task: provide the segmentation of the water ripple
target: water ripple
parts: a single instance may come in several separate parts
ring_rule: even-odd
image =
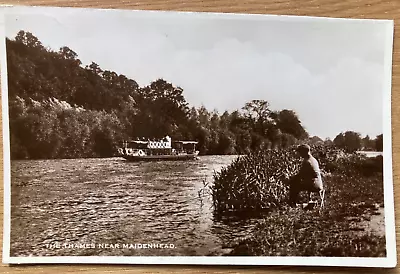
[[[78,255],[130,256],[139,255],[153,256],[174,255],[207,255],[212,251],[223,249],[222,242],[246,233],[252,226],[218,224],[212,220],[211,200],[207,197],[200,201],[198,197],[198,191],[203,188],[203,180],[211,181],[213,172],[230,163],[232,156],[204,156],[199,161],[185,162],[129,163],[117,158],[107,159],[86,159],[31,161],[12,161],[12,191],[11,252],[12,256],[55,256]],[[176,245],[173,249],[80,248],[49,248],[48,246],[57,242],[68,244],[81,244],[166,243]]]

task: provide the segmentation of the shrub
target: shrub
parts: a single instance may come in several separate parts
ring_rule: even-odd
[[[377,177],[344,176],[339,174],[327,178],[327,187],[326,208],[330,208],[321,212],[311,210],[307,211],[300,209],[276,210],[260,219],[247,237],[239,240],[238,244],[234,244],[231,255],[241,256],[245,255],[264,256],[333,256],[337,257],[350,256],[361,256],[378,257],[385,256],[386,248],[385,237],[379,233],[375,234],[363,225],[362,222],[369,220],[370,216],[375,214],[378,204],[383,204],[383,184],[381,178]]]
[[[286,150],[277,151],[273,150],[268,150],[264,152],[260,151],[239,157],[231,163],[228,167],[224,168],[218,173],[214,174],[214,183],[212,187],[212,193],[215,212],[221,214],[232,212],[257,211],[264,209],[275,208],[282,204],[287,195],[288,188],[285,184],[285,181],[298,170],[300,162],[294,160],[293,152]]]
[[[297,173],[301,164],[301,160],[296,156],[294,147],[282,150],[261,150],[239,157],[228,166],[219,172],[214,174],[214,183],[211,188],[214,206],[214,211],[217,216],[247,213],[254,212],[260,212],[285,206],[288,194],[289,187],[286,183],[289,178]],[[312,154],[319,162],[321,170],[323,175],[332,174],[343,176],[345,182],[349,177],[366,176],[370,176],[383,172],[383,162],[382,157],[370,158],[354,153],[348,153],[333,146],[316,145],[312,147]]]

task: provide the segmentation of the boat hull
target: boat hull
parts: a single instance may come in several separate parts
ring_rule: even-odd
[[[186,154],[182,155],[160,155],[142,156],[134,155],[136,156],[130,155],[122,155],[122,157],[131,162],[144,161],[179,161],[194,160],[198,158],[198,154]]]

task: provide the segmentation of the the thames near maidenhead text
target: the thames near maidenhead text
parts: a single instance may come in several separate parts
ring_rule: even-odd
[[[205,183],[212,183],[213,173],[228,165],[237,156],[202,156],[199,160],[183,162],[146,162],[130,163],[120,158],[43,160],[12,161],[12,189],[11,252],[12,256],[136,256],[192,256],[215,255],[224,252],[225,243],[245,235],[251,230],[252,224],[239,223],[224,224],[213,220],[212,198],[202,191]]]

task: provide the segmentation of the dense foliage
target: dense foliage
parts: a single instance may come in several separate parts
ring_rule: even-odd
[[[385,240],[384,236],[371,232],[369,225],[363,226],[363,222],[368,222],[383,203],[383,156],[369,157],[355,153],[349,153],[334,146],[316,145],[312,147],[312,153],[320,164],[326,191],[325,207],[322,211],[314,210],[309,211],[301,208],[292,208],[288,206],[288,193],[289,187],[285,182],[298,171],[300,162],[293,149],[260,151],[238,158],[230,165],[214,175],[214,181],[211,187],[215,217],[218,220],[228,221],[232,218],[236,220],[251,217],[256,217],[260,220],[253,233],[241,240],[234,246],[231,255],[284,256],[385,256]],[[307,201],[306,193],[302,193],[303,202]]]
[[[14,40],[7,39],[9,102],[11,153],[12,159],[30,158],[106,157],[114,154],[117,146],[123,140],[139,137],[158,138],[168,135],[175,139],[194,139],[199,141],[200,154],[228,154],[245,153],[258,148],[285,147],[309,136],[294,111],[289,110],[271,111],[267,101],[256,100],[246,103],[242,109],[229,113],[210,112],[204,107],[190,107],[184,97],[184,90],[162,79],[157,79],[147,86],[141,87],[135,81],[113,71],[104,70],[95,62],[83,67],[76,52],[65,46],[56,51],[43,46],[39,39],[29,32],[20,31]]]
[[[258,212],[274,208],[278,208],[285,204],[288,198],[288,189],[289,191],[288,179],[297,173],[301,162],[294,149],[290,149],[257,151],[247,155],[239,157],[229,165],[214,175],[214,182],[212,189],[215,214],[241,213]],[[316,145],[312,147],[314,157],[319,161],[321,171],[323,175],[332,174],[340,174],[344,176],[369,176],[378,173],[382,173],[383,167],[383,162],[382,157],[371,158],[355,153],[347,153],[343,150],[328,146],[320,145]]]
[[[378,172],[372,176],[361,176],[357,175],[347,176],[336,173],[325,179],[327,189],[325,209],[321,212],[314,210],[306,210],[299,208],[285,208],[285,210],[276,210],[260,219],[252,234],[242,240],[233,248],[232,255],[281,256],[316,256],[355,257],[379,257],[386,256],[386,244],[383,225],[377,222],[371,223],[371,218],[379,218],[383,222],[384,218],[383,207],[383,185],[382,174]]]
[[[368,135],[362,139],[360,134],[356,132],[352,131],[347,131],[338,134],[333,141],[336,146],[345,150],[348,152],[353,152],[358,150],[373,151],[383,151],[383,134],[378,135],[375,139],[371,139]]]
[[[258,149],[284,148],[308,139],[310,143],[333,142],[309,136],[296,113],[292,110],[286,109],[275,111],[271,110],[268,102],[263,100],[255,100],[245,103],[242,109],[230,112],[209,111],[204,106],[198,107],[189,106],[185,99],[183,88],[174,85],[163,79],[156,79],[147,86],[140,87],[136,81],[114,71],[104,70],[94,62],[85,66],[81,63],[76,52],[65,46],[56,51],[45,47],[31,32],[19,31],[14,40],[6,39],[7,49],[11,153],[12,159],[60,158],[81,157],[109,157],[116,153],[116,146],[124,140],[140,137],[151,138],[159,138],[168,135],[175,139],[193,139],[199,142],[198,148],[201,154],[245,154]],[[368,138],[362,144],[372,150],[380,144]],[[338,146],[354,148],[354,140],[343,139]]]

